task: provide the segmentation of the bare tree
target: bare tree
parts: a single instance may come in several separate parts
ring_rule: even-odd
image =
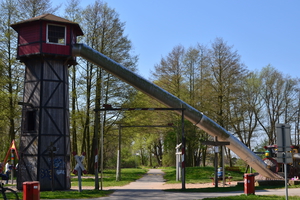
[[[207,84],[206,80],[210,75],[208,63],[208,51],[206,47],[199,44],[195,47],[191,47],[186,51],[183,62],[184,68],[184,84],[186,85],[188,94],[185,94],[185,98],[184,100],[194,107],[204,112],[208,110],[207,106],[209,106],[208,99],[210,92],[208,88],[205,84]],[[200,130],[194,126],[187,126],[188,130],[187,138],[187,156],[189,156],[188,160],[192,161],[191,162],[192,166],[199,166],[201,159],[204,166],[205,166],[207,145],[201,145],[200,139],[196,140],[193,138],[201,138],[201,140],[208,140],[208,135],[204,131]]]
[[[55,14],[57,11],[61,6],[61,5],[54,7],[52,7],[52,5],[51,0],[18,0],[18,6],[20,15],[24,20],[45,14],[49,13],[51,14]]]
[[[261,84],[260,95],[262,100],[263,107],[263,111],[261,115],[257,116],[257,120],[267,135],[269,140],[269,144],[276,144],[276,123],[287,123],[291,122],[290,116],[294,115],[295,108],[297,108],[298,104],[296,100],[297,96],[298,85],[298,81],[286,76],[279,72],[274,68],[269,65],[262,69],[260,73]]]
[[[183,87],[183,71],[184,73],[183,66],[183,62],[185,50],[183,46],[182,45],[178,45],[173,48],[172,52],[168,54],[167,58],[162,58],[159,64],[155,65],[155,72],[152,72],[153,77],[155,77],[158,82],[156,83],[174,95],[180,98],[183,98],[183,94],[182,92],[184,88]]]
[[[239,81],[243,78],[245,70],[243,65],[240,60],[240,56],[237,52],[232,50],[233,46],[229,46],[221,38],[217,38],[213,44],[209,54],[209,62],[210,68],[212,72],[211,77],[211,86],[214,91],[214,95],[215,101],[215,108],[216,120],[222,127],[227,128],[228,124],[228,115],[231,101],[235,98],[235,93],[238,92],[240,85]]]
[[[78,94],[77,89],[80,81],[77,80],[78,72],[78,65],[74,65],[70,68],[70,72],[71,92],[70,90],[71,98],[71,102],[70,100],[71,106],[71,117],[70,115],[71,127],[70,132],[72,141],[71,144],[71,149],[72,151],[77,153],[81,153],[82,152],[78,152],[78,140],[77,136],[78,128],[79,112],[77,112],[78,104]],[[79,6],[80,1],[78,0],[68,0],[67,3],[65,11],[65,18],[70,19],[68,20],[73,21],[79,23],[81,22],[82,11],[80,7]],[[71,159],[72,161],[72,165],[75,166],[75,161],[72,157]]]
[[[213,114],[212,118],[216,120],[216,122],[226,129],[228,130],[231,124],[229,118],[232,106],[236,98],[238,93],[240,92],[241,82],[245,74],[245,69],[243,65],[240,60],[240,56],[237,52],[232,50],[234,46],[228,46],[226,42],[221,38],[216,38],[214,42],[213,42],[209,51],[209,62],[210,68],[212,72],[210,80],[209,78],[210,86],[212,89],[212,110]],[[222,163],[221,158],[220,159],[220,163]]]
[[[81,7],[80,6],[80,0],[67,0],[65,7],[65,18],[69,19],[70,21],[77,22],[79,24],[81,23],[82,19],[82,12],[83,12]]]

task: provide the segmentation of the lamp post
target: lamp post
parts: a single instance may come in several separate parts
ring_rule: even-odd
[[[120,181],[121,179],[121,133],[122,127],[120,123],[119,125],[119,129],[118,127],[119,133],[118,145],[117,160],[117,164],[116,177],[116,181]]]

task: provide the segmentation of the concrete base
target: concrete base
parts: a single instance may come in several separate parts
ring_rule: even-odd
[[[285,180],[256,180],[255,182],[255,186],[285,186]]]

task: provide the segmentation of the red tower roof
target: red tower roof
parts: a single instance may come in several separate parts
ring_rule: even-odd
[[[42,15],[25,20],[11,25],[11,26],[14,30],[18,32],[19,30],[20,25],[21,25],[32,22],[37,21],[47,21],[58,22],[67,24],[71,24],[75,25],[76,31],[77,36],[81,36],[84,35],[78,23],[74,22],[68,20],[57,16],[52,14],[46,14]]]

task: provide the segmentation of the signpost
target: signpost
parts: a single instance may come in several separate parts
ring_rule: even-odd
[[[286,124],[276,124],[276,133],[278,150],[277,157],[277,162],[282,163],[284,163],[284,168],[285,182],[286,200],[288,200],[288,182],[287,177],[288,179],[287,168],[287,164],[293,162],[292,157],[291,150],[291,142],[290,129],[290,125]]]
[[[181,160],[180,158],[182,153],[180,152],[179,151],[180,146],[181,148],[182,143],[179,144],[175,147],[176,151],[176,181],[182,180],[181,179],[181,167],[180,162],[181,164]]]
[[[78,180],[79,192],[83,191],[82,190],[81,181],[81,177],[82,171],[85,175],[87,172],[84,167],[82,163],[84,158],[86,154],[84,151],[81,156],[78,156],[76,152],[73,152],[73,154],[77,163],[74,169],[73,173],[76,174],[78,173]]]

